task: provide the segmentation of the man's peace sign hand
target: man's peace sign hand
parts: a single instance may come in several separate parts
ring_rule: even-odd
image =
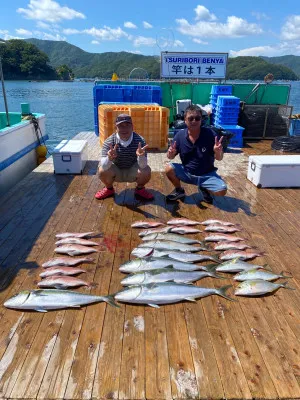
[[[118,144],[115,144],[115,146],[110,145],[110,149],[107,154],[108,157],[110,161],[112,161],[117,158],[117,148]]]
[[[176,141],[174,141],[170,146],[167,153],[167,157],[170,159],[172,159],[176,156],[177,152],[176,147]]]
[[[223,142],[223,137],[222,135],[219,141],[216,135],[215,140],[214,150],[215,154],[217,151],[218,153],[222,151],[223,151],[222,140]]]
[[[141,147],[141,142],[139,142],[138,145],[138,147],[136,151],[136,155],[139,156],[143,156],[145,155],[145,151],[148,147],[148,145],[146,145],[143,147]]]

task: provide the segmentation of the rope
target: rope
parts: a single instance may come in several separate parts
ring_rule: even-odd
[[[274,150],[278,150],[286,152],[293,152],[297,153],[300,152],[300,136],[290,136],[292,137],[284,136],[279,136],[274,139],[270,147]]]
[[[52,155],[51,151],[50,153],[47,147],[41,131],[38,120],[33,114],[28,114],[29,119],[32,124],[33,124],[36,136],[40,146],[43,142],[43,144],[46,148],[49,155]]]

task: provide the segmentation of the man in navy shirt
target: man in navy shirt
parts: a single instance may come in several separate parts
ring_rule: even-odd
[[[184,197],[185,192],[181,185],[181,182],[197,185],[203,201],[211,204],[213,201],[212,195],[223,196],[227,193],[227,187],[224,181],[216,172],[217,169],[214,165],[214,160],[222,161],[223,155],[222,138],[219,141],[211,129],[207,127],[201,126],[202,112],[200,107],[192,105],[185,110],[184,118],[187,128],[181,130],[176,134],[172,143],[168,150],[167,155],[168,159],[173,160],[178,153],[183,164],[175,163],[169,163],[165,169],[168,178],[176,188],[165,198],[169,201],[174,201]]]

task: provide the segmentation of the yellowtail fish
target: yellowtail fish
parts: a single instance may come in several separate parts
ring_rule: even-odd
[[[257,280],[247,280],[243,282],[242,282],[237,286],[234,294],[237,296],[257,296],[271,293],[279,289],[280,288],[285,288],[291,290],[295,290],[295,289],[288,286],[287,287],[288,282],[280,283],[275,283],[269,282],[265,280],[259,279],[255,279]]]
[[[260,279],[262,280],[271,281],[276,280],[282,278],[286,279],[287,278],[291,278],[290,276],[286,276],[282,273],[278,274],[274,273],[273,272],[260,269],[251,269],[251,270],[238,273],[239,274],[235,275],[233,279],[237,281],[254,280]]]

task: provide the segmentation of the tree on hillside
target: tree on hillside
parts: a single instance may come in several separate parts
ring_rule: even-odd
[[[62,65],[57,68],[56,67],[56,72],[60,80],[73,80],[74,78],[74,73],[73,73],[71,68],[70,68],[65,64],[63,65]]]
[[[2,58],[3,72],[6,79],[54,79],[56,75],[55,71],[52,67],[48,65],[49,60],[47,55],[41,51],[35,46],[22,40],[15,39],[7,41],[5,45],[0,46],[0,53]]]

